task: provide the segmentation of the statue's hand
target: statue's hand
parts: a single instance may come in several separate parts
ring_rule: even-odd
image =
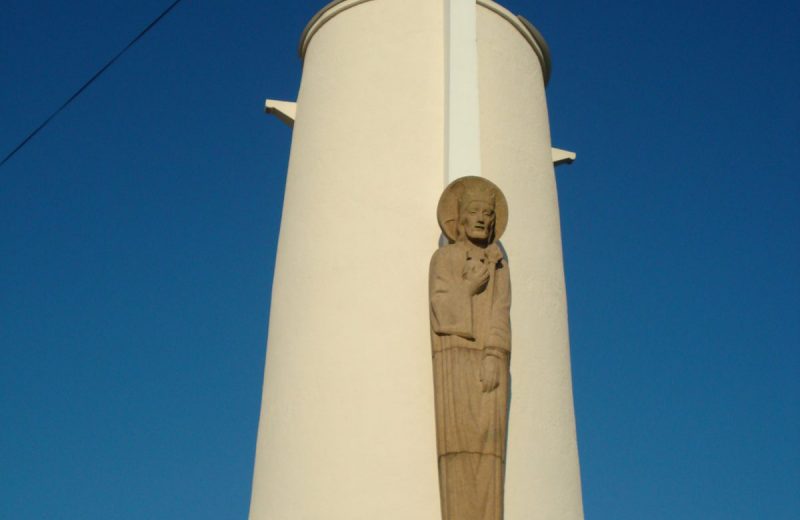
[[[486,285],[490,277],[488,268],[485,264],[478,262],[473,263],[468,263],[465,267],[463,275],[468,287],[470,294],[474,295],[480,292]]]
[[[480,373],[480,380],[482,384],[482,389],[485,394],[494,390],[498,387],[500,382],[501,372],[503,369],[503,363],[500,358],[488,354],[483,357]]]

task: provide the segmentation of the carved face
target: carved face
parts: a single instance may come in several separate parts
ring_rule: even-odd
[[[467,237],[472,240],[484,241],[489,239],[495,222],[495,213],[493,204],[483,201],[473,201],[468,203],[461,213],[461,223]]]

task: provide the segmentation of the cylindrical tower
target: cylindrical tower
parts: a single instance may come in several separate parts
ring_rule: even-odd
[[[447,92],[444,0],[339,0],[328,5],[311,20],[302,37],[303,75],[297,104],[272,297],[267,355],[250,516],[251,520],[339,519],[436,520],[440,516],[427,291],[428,261],[439,240],[435,208],[444,185]],[[480,0],[476,3],[481,174],[496,183],[506,194],[511,215],[503,243],[508,254],[512,278],[512,387],[506,481],[506,518],[510,520],[583,518],[572,402],[565,297],[558,210],[544,88],[550,60],[537,31],[492,1]]]

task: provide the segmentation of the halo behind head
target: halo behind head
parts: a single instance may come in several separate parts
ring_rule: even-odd
[[[508,220],[508,209],[507,202],[502,192],[496,185],[484,178],[473,176],[466,176],[455,180],[445,189],[440,198],[437,209],[437,217],[441,230],[451,243],[456,241],[458,234],[459,212],[459,203],[467,193],[474,194],[481,200],[488,198],[494,198],[495,214],[495,220],[493,241],[498,240],[505,230]]]

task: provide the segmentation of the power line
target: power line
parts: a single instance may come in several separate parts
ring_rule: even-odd
[[[164,18],[171,10],[179,4],[182,0],[175,0],[172,4],[167,7],[163,12],[152,21],[134,38],[120,51],[103,66],[76,91],[57,109],[51,114],[10,152],[3,159],[0,163],[0,168],[31,140],[57,116],[62,111],[69,105],[126,52],[134,45],[148,32]]]

